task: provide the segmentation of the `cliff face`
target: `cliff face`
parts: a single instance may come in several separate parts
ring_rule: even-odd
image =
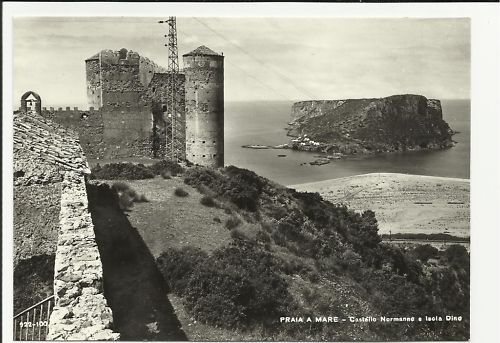
[[[302,150],[310,150],[350,154],[429,149],[442,149],[453,145],[452,137],[453,132],[449,126],[442,118],[441,104],[439,100],[429,99],[419,95],[395,95],[389,97],[377,99],[358,99],[315,101],[307,101],[295,103],[292,108],[292,119],[289,130],[289,136],[296,137],[291,143],[292,147]]]

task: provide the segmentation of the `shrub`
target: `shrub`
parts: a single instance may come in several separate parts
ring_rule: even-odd
[[[123,182],[116,182],[112,184],[111,189],[117,193],[118,197],[118,202],[120,209],[124,210],[128,210],[132,207],[134,202],[146,202],[149,200],[143,194],[139,194],[127,184]]]
[[[240,240],[248,240],[248,238],[245,233],[240,230],[236,228],[235,228],[231,230],[230,233],[231,238],[237,241]]]
[[[184,168],[174,161],[163,160],[156,163],[155,163],[149,167],[152,173],[156,175],[162,175],[166,174],[170,175],[175,176],[184,172]]]
[[[306,273],[312,269],[304,263],[303,259],[295,257],[293,255],[286,258],[281,258],[280,268],[284,273],[289,275]]]
[[[324,257],[319,259],[315,261],[317,267],[322,273],[326,273],[339,274],[341,271],[340,263],[338,258],[334,256],[330,256],[328,257]]]
[[[264,183],[263,179],[258,176],[254,173],[248,170],[238,168],[233,166],[229,166],[221,173],[208,168],[199,167],[188,170],[184,178],[184,182],[202,191],[203,186],[207,188],[216,195],[228,199],[240,208],[253,212],[257,210],[258,199],[262,191]]]
[[[128,211],[132,207],[134,202],[133,199],[128,193],[125,192],[119,195],[119,208],[124,211]]]
[[[430,244],[427,244],[423,245],[419,245],[413,249],[413,253],[416,257],[418,259],[424,263],[425,263],[431,258],[436,258],[439,254],[439,250],[431,245]]]
[[[318,283],[321,279],[321,278],[320,274],[316,271],[310,271],[307,275],[308,278],[310,282],[314,283]]]
[[[183,295],[186,289],[188,281],[196,267],[209,257],[208,255],[200,249],[191,247],[184,247],[181,249],[172,248],[163,253],[157,258],[156,262],[160,271],[169,287],[171,291],[179,295]]]
[[[130,190],[130,187],[127,183],[123,182],[114,182],[111,187],[117,192],[121,192]]]
[[[259,230],[256,235],[256,240],[263,243],[270,243],[271,241],[271,239],[270,235],[266,232],[262,230]]]
[[[189,282],[186,293],[186,303],[188,308],[198,320],[212,324],[228,327],[243,325],[249,326],[256,320],[273,319],[288,312],[294,305],[293,300],[288,291],[288,284],[279,274],[275,262],[270,254],[259,248],[254,244],[240,242],[217,250],[196,269]]]
[[[216,205],[216,204],[213,198],[209,196],[204,196],[200,199],[200,203],[205,206],[210,207],[215,207]]]
[[[179,197],[185,197],[189,195],[188,192],[181,188],[177,187],[174,192],[175,195]]]
[[[463,268],[468,269],[469,265],[469,255],[466,248],[464,246],[457,244],[453,244],[448,247],[444,252],[444,254],[448,262],[453,266],[458,266]]]
[[[124,163],[111,163],[103,166],[98,165],[92,169],[92,178],[103,179],[105,180],[122,179],[132,180],[153,178],[155,174],[147,167],[142,164]]]
[[[214,216],[213,221],[217,223],[221,223],[221,219],[219,217],[215,217]]]
[[[233,216],[229,218],[228,218],[225,223],[225,227],[229,230],[231,230],[235,228],[241,224],[241,220],[238,218]]]
[[[162,178],[165,179],[171,179],[171,176],[169,172],[167,171],[162,171],[161,174]]]

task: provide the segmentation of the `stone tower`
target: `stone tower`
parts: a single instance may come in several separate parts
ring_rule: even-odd
[[[224,73],[223,56],[204,46],[201,46],[191,52],[183,55],[185,79],[186,138],[186,159],[196,164],[213,167],[222,167],[224,163]]]

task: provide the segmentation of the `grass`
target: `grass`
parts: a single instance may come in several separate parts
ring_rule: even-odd
[[[127,215],[130,222],[137,230],[153,255],[157,257],[169,247],[181,248],[185,246],[198,247],[205,251],[209,252],[232,241],[230,234],[223,224],[230,216],[221,209],[214,207],[206,207],[199,202],[203,196],[193,188],[184,184],[182,180],[178,178],[167,180],[158,177],[154,179],[126,181],[128,185],[139,193],[145,195],[149,201],[144,203],[135,203],[133,208]],[[179,197],[173,194],[178,186],[190,194],[186,197]],[[207,218],[217,218],[221,221],[207,220]]]

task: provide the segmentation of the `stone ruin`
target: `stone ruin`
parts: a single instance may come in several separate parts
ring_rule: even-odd
[[[41,107],[41,101],[38,95],[37,113],[78,133],[81,145],[89,159],[108,159],[138,157],[143,158],[162,158],[165,154],[165,144],[170,131],[167,109],[170,105],[168,84],[171,76],[163,67],[131,50],[122,49],[118,51],[103,50],[85,60],[88,110],[82,110],[77,107]],[[224,166],[224,89],[223,56],[204,46],[202,46],[183,56],[186,69],[175,77],[180,91],[176,99],[178,106],[177,120],[182,124],[178,127],[175,146],[180,147],[180,159],[187,159],[194,163],[209,166]],[[22,100],[20,111],[26,111],[26,101]]]

